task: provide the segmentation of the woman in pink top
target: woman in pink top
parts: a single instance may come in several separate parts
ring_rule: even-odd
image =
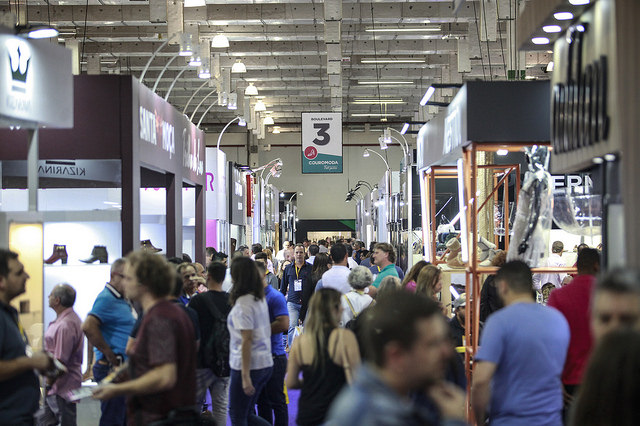
[[[406,274],[402,282],[401,287],[411,292],[415,293],[417,284],[417,278],[419,274],[423,267],[430,264],[429,262],[422,260],[414,265],[410,270],[408,274]]]

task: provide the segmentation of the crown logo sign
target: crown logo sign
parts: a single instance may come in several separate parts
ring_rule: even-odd
[[[31,59],[31,52],[28,43],[22,40],[10,39],[7,43],[8,54],[10,60],[11,74],[13,82],[13,90],[25,91],[27,77]]]

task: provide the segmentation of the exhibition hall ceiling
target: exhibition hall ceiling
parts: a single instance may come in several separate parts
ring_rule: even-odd
[[[258,96],[250,99],[251,105],[260,99],[268,111],[259,113],[260,119],[271,116],[275,125],[267,125],[267,133],[277,126],[284,128],[299,125],[301,112],[342,111],[344,123],[354,126],[389,124],[399,125],[406,121],[423,122],[439,110],[437,106],[420,107],[419,102],[432,83],[462,83],[469,80],[506,80],[509,70],[518,70],[516,75],[530,79],[547,79],[546,66],[552,57],[547,48],[528,52],[518,52],[515,40],[519,1],[395,1],[231,0],[208,0],[201,6],[180,8],[181,0],[0,0],[0,12],[14,12],[21,21],[31,24],[53,24],[60,32],[56,42],[76,48],[83,72],[107,74],[130,74],[139,78],[153,53],[158,50],[144,77],[144,83],[164,98],[173,84],[168,101],[189,116],[205,130],[214,131],[244,111],[245,89],[251,82],[258,90]],[[178,36],[163,47],[169,33],[177,28],[185,30],[198,47],[205,66],[210,63],[211,79],[200,79],[198,67],[190,67],[179,52]],[[212,103],[223,101],[218,92],[238,93],[239,107],[236,111]],[[455,93],[455,89],[438,89],[430,101],[447,103]],[[212,38],[222,34],[228,38],[229,47],[211,47]],[[246,68],[246,73],[230,73],[231,68],[239,60]]]

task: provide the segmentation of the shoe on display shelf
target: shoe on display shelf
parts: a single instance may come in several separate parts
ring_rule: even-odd
[[[80,261],[87,264],[94,263],[97,259],[101,263],[108,263],[108,253],[106,247],[97,245],[93,247],[90,257],[86,259],[81,259]]]
[[[54,244],[53,251],[50,257],[43,262],[46,264],[52,264],[60,260],[62,264],[67,264],[68,256],[66,249],[66,245],[58,244]]]
[[[155,253],[162,251],[162,249],[157,248],[153,245],[149,239],[145,240],[140,241],[140,247],[142,250],[150,252]]]

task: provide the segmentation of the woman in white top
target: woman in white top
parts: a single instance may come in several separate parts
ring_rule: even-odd
[[[230,295],[230,301],[232,308],[228,316],[227,323],[230,334],[230,366],[231,370],[229,390],[229,415],[233,426],[244,426],[248,424],[257,425],[268,425],[269,423],[254,414],[254,407],[258,396],[271,375],[273,363],[271,352],[271,330],[268,309],[264,294],[263,283],[254,261],[249,258],[237,258],[232,262],[231,273],[233,285]]]
[[[356,317],[366,308],[374,302],[372,298],[364,292],[366,288],[370,286],[373,280],[373,276],[371,272],[368,268],[361,266],[357,266],[352,270],[348,276],[348,283],[353,289],[341,297],[341,303],[343,308],[340,323],[340,327],[345,327],[348,322]]]

